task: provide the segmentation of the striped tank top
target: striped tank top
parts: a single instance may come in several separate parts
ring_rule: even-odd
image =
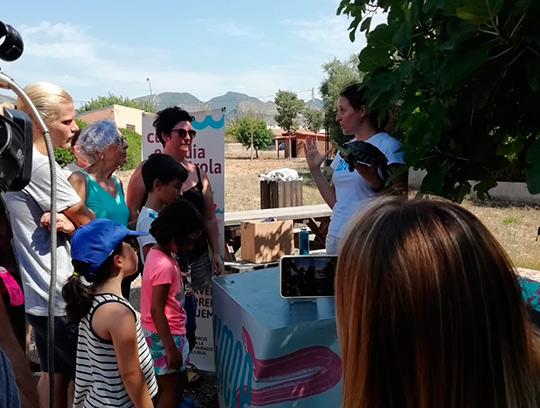
[[[131,305],[124,299],[113,294],[99,294],[94,297],[92,306],[89,312],[81,321],[79,325],[76,366],[74,405],[86,407],[134,407],[125,388],[120,375],[112,340],[101,339],[91,328],[91,321],[96,310],[104,304],[111,302],[121,303],[132,311],[135,319],[140,363],[151,397],[155,396],[157,392],[157,385],[154,372],[154,366],[141,326],[140,321]]]

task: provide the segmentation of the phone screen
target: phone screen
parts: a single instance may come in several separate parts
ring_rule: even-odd
[[[323,255],[300,255],[296,256],[286,256],[281,259],[280,264],[280,295],[285,298],[320,297],[330,297],[334,296],[334,284],[335,268],[337,260],[337,256]]]

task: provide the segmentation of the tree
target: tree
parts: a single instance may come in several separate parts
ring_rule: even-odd
[[[298,98],[295,92],[278,90],[274,102],[277,106],[278,114],[274,117],[279,126],[286,131],[290,133],[295,131],[298,127],[298,122],[297,118],[304,108],[304,101]]]
[[[305,120],[306,127],[311,131],[316,133],[320,131],[320,130],[324,125],[324,115],[322,110],[311,106],[305,106],[303,111],[303,115]]]
[[[367,105],[368,109],[380,109],[383,116],[395,103],[400,106],[395,126],[403,141],[407,166],[428,171],[422,183],[421,191],[441,195],[459,202],[471,191],[470,179],[480,181],[474,188],[481,197],[496,184],[493,174],[507,166],[511,160],[518,160],[527,170],[527,185],[531,193],[540,193],[540,103],[540,2],[536,0],[342,0],[337,12],[351,16],[350,36],[353,41],[358,27],[367,33],[367,45],[360,54],[359,70],[366,74],[362,82],[368,88]],[[371,28],[371,18],[376,6],[381,6],[387,13],[387,23]]]
[[[340,92],[347,86],[353,83],[359,83],[361,80],[361,75],[358,69],[358,54],[352,54],[347,61],[341,61],[335,58],[322,66],[323,70],[326,74],[326,78],[321,82],[320,91],[323,100],[324,120],[324,126],[328,129],[331,140],[338,141],[339,145],[343,143],[343,134],[339,125],[335,120],[337,113],[337,102]]]
[[[253,147],[256,153],[256,158],[259,158],[258,151],[267,147],[270,143],[273,137],[273,133],[268,129],[265,121],[255,117],[253,113],[249,112],[247,116],[238,117],[226,128],[225,133],[226,135],[235,137],[236,140],[248,149],[250,148],[253,140]]]
[[[148,101],[140,100],[135,100],[125,97],[121,96],[117,96],[113,94],[109,93],[109,96],[98,96],[97,99],[92,99],[88,102],[82,105],[77,111],[78,113],[82,113],[101,108],[113,105],[113,104],[139,109],[148,112],[157,112],[156,108],[153,104]]]

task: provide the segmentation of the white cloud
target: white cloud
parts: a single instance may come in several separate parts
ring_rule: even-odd
[[[365,47],[366,43],[365,34],[357,29],[355,42],[350,41],[348,28],[352,20],[347,15],[335,15],[333,16],[323,16],[317,20],[285,20],[284,22],[287,26],[292,27],[291,31],[295,34],[307,44],[314,47],[317,51],[330,57],[335,57],[339,59],[345,59],[354,53],[358,53]],[[371,27],[373,28],[377,25],[386,21],[386,15],[381,12],[377,12],[373,17]]]
[[[317,21],[296,20],[286,22],[291,32],[308,45],[288,55],[286,59],[278,57],[269,51],[252,66],[239,65],[225,70],[222,65],[203,60],[203,53],[212,54],[213,49],[207,44],[201,44],[196,59],[181,59],[174,49],[147,47],[135,44],[118,44],[114,39],[106,40],[90,35],[85,27],[70,23],[42,22],[36,25],[19,27],[26,47],[23,57],[4,69],[22,85],[36,81],[50,81],[67,89],[78,102],[110,93],[131,97],[149,94],[148,82],[144,79],[150,75],[153,92],[189,92],[204,101],[230,90],[241,92],[267,100],[272,100],[277,90],[307,91],[313,87],[317,90],[322,76],[321,65],[334,56],[344,59],[361,49],[360,37],[354,45],[349,42],[347,29],[348,21],[344,16],[324,17]],[[264,37],[264,33],[229,22],[214,25],[214,29],[235,37],[257,36]],[[243,54],[259,51],[265,42],[258,41],[258,50],[245,49]],[[305,99],[310,97],[309,91],[298,95]]]

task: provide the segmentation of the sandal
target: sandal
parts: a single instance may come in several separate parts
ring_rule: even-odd
[[[189,364],[187,368],[188,382],[188,386],[192,387],[196,387],[200,385],[203,379],[203,376],[199,371],[193,364]]]

